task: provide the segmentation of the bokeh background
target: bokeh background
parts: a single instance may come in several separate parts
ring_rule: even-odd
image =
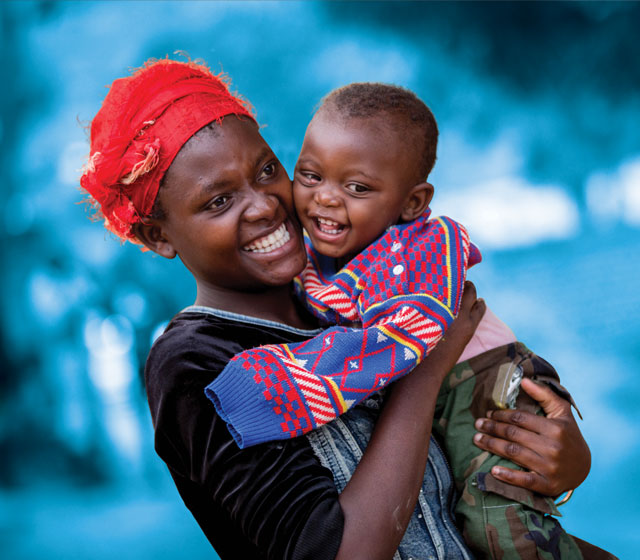
[[[78,188],[79,171],[89,151],[84,128],[97,111],[110,83],[150,57],[165,57],[180,49],[231,75],[235,87],[254,104],[268,141],[291,172],[312,107],[332,88],[354,81],[386,81],[412,88],[432,107],[441,128],[434,209],[466,223],[486,260],[470,273],[480,293],[528,345],[555,364],[585,416],[581,426],[593,452],[592,473],[563,509],[566,529],[625,558],[635,558],[640,545],[638,492],[640,367],[640,47],[637,40],[640,6],[637,2],[468,3],[338,2],[39,2],[6,0],[0,4],[2,50],[0,226],[1,289],[0,390],[0,557],[10,559],[216,558],[180,500],[165,469],[153,451],[152,433],[140,372],[152,339],[172,315],[194,300],[194,286],[180,265],[120,244],[89,219]]]

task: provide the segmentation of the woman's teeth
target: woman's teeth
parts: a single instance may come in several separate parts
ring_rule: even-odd
[[[286,244],[290,239],[290,235],[284,222],[276,231],[251,243],[243,248],[245,251],[261,253],[269,253]]]
[[[344,228],[344,226],[335,221],[320,217],[316,219],[318,227],[323,233],[334,234],[340,233]]]

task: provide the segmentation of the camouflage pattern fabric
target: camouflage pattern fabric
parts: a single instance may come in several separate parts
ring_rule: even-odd
[[[450,372],[444,382],[438,399],[433,431],[443,443],[449,460],[460,497],[455,510],[464,538],[476,557],[503,560],[568,560],[588,558],[616,558],[608,553],[568,535],[553,516],[561,516],[553,499],[500,481],[491,475],[490,470],[495,465],[518,468],[514,463],[478,448],[471,443],[475,432],[474,423],[477,418],[485,417],[487,411],[502,408],[516,408],[542,415],[539,405],[519,388],[522,377],[546,384],[573,404],[570,396],[560,384],[558,375],[550,364],[527,349],[523,344],[518,342],[488,351],[459,364]],[[593,549],[602,555],[593,555]]]

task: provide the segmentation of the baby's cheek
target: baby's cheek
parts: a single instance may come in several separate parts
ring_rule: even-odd
[[[297,214],[301,217],[303,217],[308,201],[308,195],[307,190],[299,182],[294,180],[293,183],[293,198],[295,210]]]

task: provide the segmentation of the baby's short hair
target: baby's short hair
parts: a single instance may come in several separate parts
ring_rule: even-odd
[[[413,92],[403,87],[383,83],[363,82],[350,84],[334,90],[323,98],[318,108],[318,112],[334,110],[344,118],[354,118],[391,117],[389,124],[407,136],[408,141],[415,140],[423,142],[419,167],[420,181],[426,180],[435,163],[438,137],[438,127],[434,116],[426,104]]]

